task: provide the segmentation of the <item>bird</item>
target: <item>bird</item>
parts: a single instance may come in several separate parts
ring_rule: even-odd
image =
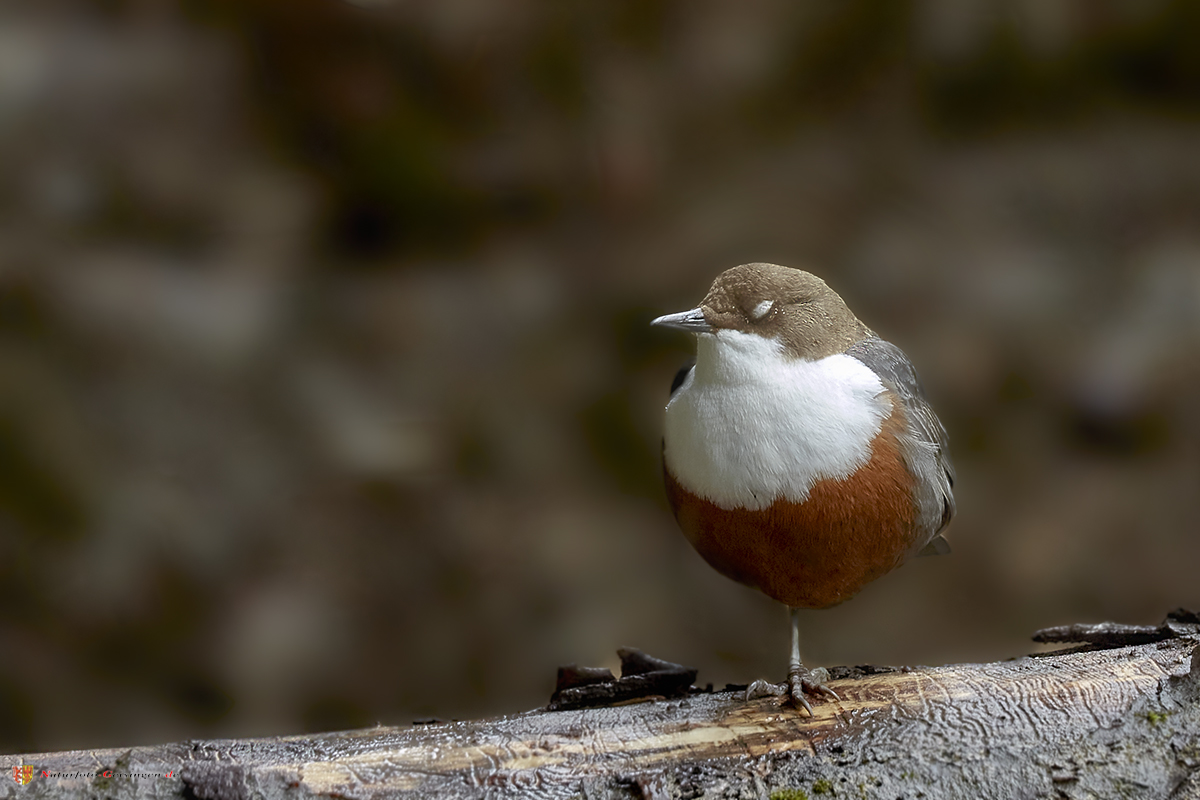
[[[808,696],[838,699],[824,670],[808,670],[800,659],[800,610],[835,607],[912,557],[950,552],[943,533],[955,514],[954,471],[948,452],[947,432],[929,404],[914,367],[903,351],[868,328],[821,278],[803,270],[765,263],[747,263],[721,272],[697,308],[654,318],[650,324],[689,332],[696,337],[696,360],[676,374],[665,410],[662,449],[666,496],[679,527],[698,553],[722,575],[759,590],[790,608],[791,636],[788,681],[784,685],[755,680],[746,696],[781,695],[813,716]]]

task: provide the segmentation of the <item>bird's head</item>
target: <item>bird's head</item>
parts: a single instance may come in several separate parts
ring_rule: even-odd
[[[852,313],[840,296],[818,277],[802,270],[764,263],[751,263],[729,269],[719,275],[698,307],[687,311],[658,317],[651,324],[685,330],[701,335],[716,335],[726,330],[778,341],[789,356],[806,360],[815,360],[844,351],[854,343],[872,335],[871,331]]]

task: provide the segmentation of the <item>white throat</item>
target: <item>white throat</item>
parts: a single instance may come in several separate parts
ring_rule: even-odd
[[[870,459],[872,444],[890,410],[890,402],[882,396],[885,388],[876,374],[861,362],[841,353],[812,362],[788,357],[779,341],[723,328],[713,334],[698,335],[697,365],[667,405],[664,435],[666,468],[685,489],[724,508],[766,509],[779,498],[802,503],[817,480],[847,478]]]

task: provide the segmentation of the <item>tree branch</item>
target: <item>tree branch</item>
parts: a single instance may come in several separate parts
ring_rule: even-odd
[[[266,739],[198,741],[120,750],[81,751],[4,757],[0,799],[17,791],[44,798],[194,798],[201,800],[314,797],[653,797],[920,797],[933,798],[1122,796],[1200,799],[1200,620],[1175,611],[1161,627],[1077,626],[1040,632],[1044,640],[1088,642],[1083,648],[1002,662],[927,668],[835,670],[831,684],[843,700],[817,704],[812,719],[771,698],[745,702],[737,692],[694,692],[675,699],[650,699],[613,707],[537,711],[489,720]],[[33,764],[36,777],[20,790],[11,778],[13,764]]]

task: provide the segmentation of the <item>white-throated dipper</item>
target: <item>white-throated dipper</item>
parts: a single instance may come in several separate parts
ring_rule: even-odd
[[[877,336],[852,313],[840,296],[817,277],[805,271],[762,262],[737,266],[719,275],[698,308],[657,318],[651,323],[697,334],[696,363],[677,374],[666,409],[663,448],[666,493],[678,524],[700,555],[723,575],[756,588],[791,608],[792,640],[788,685],[776,687],[757,681],[749,692],[789,693],[793,701],[813,713],[804,693],[836,695],[800,663],[798,610],[827,608],[849,599],[870,582],[919,554],[949,552],[941,533],[955,513],[946,431],[927,401],[911,362],[899,348]]]

